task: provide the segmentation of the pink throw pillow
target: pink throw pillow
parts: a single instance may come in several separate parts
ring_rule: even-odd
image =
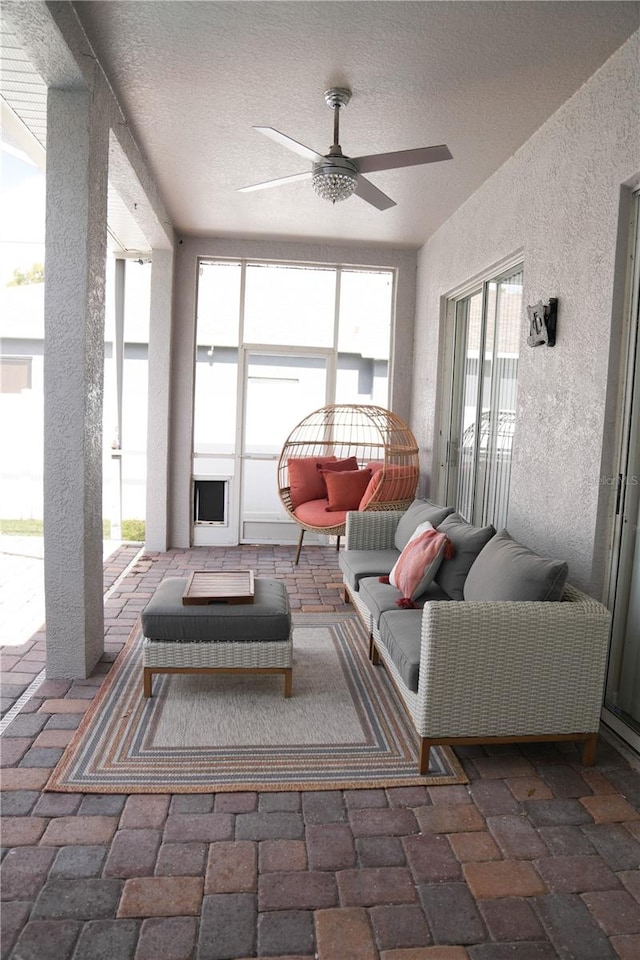
[[[435,529],[430,523],[426,521],[419,525],[400,555],[389,576],[389,582],[400,591],[404,600],[414,601],[424,592],[433,580],[441,564],[449,541],[446,536]]]
[[[337,472],[330,471],[323,471],[326,484],[328,504],[325,510],[330,511],[341,511],[356,510],[371,477],[370,469]]]

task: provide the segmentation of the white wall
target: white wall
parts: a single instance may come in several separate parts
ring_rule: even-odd
[[[558,336],[555,348],[526,346],[528,325],[523,314],[518,402],[509,521],[510,533],[539,552],[569,560],[571,581],[599,596],[602,592],[607,542],[607,518],[611,511],[611,488],[600,480],[614,471],[613,417],[621,320],[620,286],[624,278],[624,251],[618,241],[621,201],[640,178],[640,35],[639,31],[498,171],[446,222],[419,252],[417,302],[411,423],[422,450],[422,469],[431,475],[433,492],[438,463],[432,458],[438,429],[437,408],[444,400],[437,367],[442,361],[445,338],[443,302],[449,292],[522,248],[524,263],[524,304],[555,297],[559,299]]]
[[[187,547],[190,541],[190,489],[192,454],[192,434],[196,282],[198,257],[246,258],[388,267],[397,269],[396,310],[396,325],[392,353],[391,408],[402,418],[408,418],[410,403],[410,380],[406,372],[411,366],[416,280],[416,252],[407,250],[329,245],[322,243],[304,243],[254,240],[183,238],[176,247],[176,270],[174,282],[174,323],[172,347],[172,378],[170,526],[170,546]]]

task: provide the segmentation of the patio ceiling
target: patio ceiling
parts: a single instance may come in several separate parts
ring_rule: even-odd
[[[638,26],[638,4],[611,2],[125,2],[76,2],[77,13],[123,108],[178,231],[196,235],[293,238],[419,246],[580,87]],[[332,134],[332,116],[322,99],[325,88],[336,85],[352,87],[353,99],[341,116],[341,140],[345,153],[355,156],[447,142],[454,159],[445,163],[370,174],[370,179],[398,203],[382,213],[355,197],[334,207],[316,197],[309,181],[249,194],[236,192],[238,187],[306,170],[308,163],[251,129],[253,125],[271,126],[325,154]]]
[[[376,2],[302,2],[222,2],[95,0],[72,5],[107,75],[178,232],[194,235],[296,239],[418,247],[577,90],[640,24],[637,2]],[[341,142],[346,153],[354,156],[447,142],[454,159],[443,163],[372,173],[368,178],[398,204],[382,213],[355,197],[334,207],[316,197],[309,181],[253,193],[237,193],[241,186],[309,170],[310,164],[253,130],[254,125],[271,126],[325,154],[332,136],[332,117],[323,100],[324,89],[337,85],[351,87],[354,97],[341,116]],[[45,147],[46,90],[6,23],[0,28],[0,93],[40,144]],[[133,256],[148,246],[126,203],[110,188],[109,223],[112,246]],[[13,17],[31,4],[15,4],[10,11]]]

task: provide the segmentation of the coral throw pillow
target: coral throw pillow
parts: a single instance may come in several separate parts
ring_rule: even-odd
[[[294,509],[302,503],[326,497],[326,487],[320,469],[327,466],[331,462],[337,462],[335,457],[307,457],[303,458],[289,458],[287,462],[291,502]]]
[[[390,465],[386,469],[375,471],[359,505],[361,511],[369,502],[391,502],[411,499],[415,495],[418,479],[418,471],[416,467]]]
[[[358,506],[371,477],[370,469],[335,472],[331,470],[323,472],[326,485],[328,504],[325,509],[329,511],[340,511],[357,510]]]
[[[433,527],[428,521],[419,525],[400,555],[389,576],[389,582],[401,592],[403,600],[398,601],[398,605],[409,606],[425,591],[434,578],[446,553],[450,551],[450,544],[448,538]]]
[[[356,471],[360,468],[358,462],[355,456],[343,459],[338,459],[334,458],[323,463],[318,463],[318,470],[325,471],[341,472],[350,471]]]

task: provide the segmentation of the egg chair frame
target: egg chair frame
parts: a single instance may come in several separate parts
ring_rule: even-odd
[[[279,495],[285,511],[301,527],[294,564],[298,564],[305,531],[337,537],[336,550],[340,548],[340,538],[346,530],[346,510],[332,511],[318,498],[300,502],[300,488],[293,491],[291,473],[299,462],[308,463],[313,474],[323,466],[323,460],[332,459],[340,461],[355,457],[359,470],[371,469],[371,479],[359,503],[349,509],[388,511],[406,509],[414,499],[419,477],[418,447],[413,433],[403,420],[388,409],[372,405],[332,404],[311,412],[292,430],[283,447],[277,469]]]

